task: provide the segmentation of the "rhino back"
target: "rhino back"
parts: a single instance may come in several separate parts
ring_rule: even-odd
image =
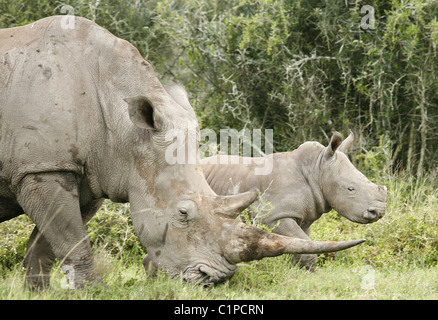
[[[7,76],[1,80],[0,127],[0,160],[2,164],[2,176],[11,180],[14,185],[25,173],[43,171],[69,171],[80,172],[90,146],[90,138],[97,135],[99,124],[98,112],[95,107],[96,93],[91,86],[91,76],[77,61],[77,50],[61,40],[62,36],[53,26],[54,18],[38,21],[33,27],[30,25],[2,31],[2,41],[9,33],[9,38],[1,48],[2,61],[0,73]]]
[[[269,174],[263,175],[255,175],[255,169],[261,165],[256,161],[260,158],[253,158],[233,156],[219,156],[216,161],[216,163],[209,163],[211,158],[202,159],[201,162],[203,171],[208,183],[217,194],[228,195],[245,192],[255,188],[258,188],[261,192],[265,192],[272,184],[276,179],[278,169],[277,165],[283,155],[279,153],[277,154],[272,154],[274,163],[273,169]],[[224,161],[225,157],[229,160]]]
[[[118,129],[129,122],[123,98],[132,95],[142,93],[141,88],[148,80],[139,68],[134,68],[132,77],[145,80],[141,85],[139,81],[128,81],[124,75],[129,71],[129,66],[134,62],[148,66],[133,46],[90,21],[82,18],[75,18],[75,29],[62,29],[62,15],[43,19],[22,27],[0,30],[0,176],[14,185],[27,173],[54,171],[70,171],[81,173],[87,161],[108,149],[115,143],[113,136],[123,139],[123,130]]]
[[[203,171],[208,183],[216,193],[223,195],[234,194],[247,191],[257,187],[263,195],[263,199],[272,203],[279,210],[284,210],[293,207],[297,201],[296,198],[306,198],[308,203],[308,195],[313,193],[309,189],[309,178],[304,175],[309,176],[309,170],[304,168],[313,168],[315,160],[319,151],[319,146],[308,143],[303,147],[299,148],[291,152],[281,152],[272,154],[273,160],[273,165],[272,170],[269,174],[263,175],[255,175],[255,170],[257,158],[246,158],[252,160],[248,164],[244,164],[244,157],[239,157],[239,164],[231,164],[231,159],[237,156],[229,156],[229,164],[225,164],[219,160],[214,164],[209,163],[209,158],[203,159],[201,161]],[[298,202],[301,206],[301,199]]]
[[[249,179],[254,180],[253,171],[250,166],[243,166],[231,164],[227,165],[217,164],[203,164],[202,169],[209,185],[217,194],[224,195],[231,195],[236,194],[250,190],[252,185],[258,185],[258,181],[249,181]]]

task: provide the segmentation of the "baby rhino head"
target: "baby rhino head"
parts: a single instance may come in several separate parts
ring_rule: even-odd
[[[338,132],[334,132],[330,142],[321,154],[320,159],[320,182],[325,199],[333,209],[346,218],[354,222],[361,223],[369,223],[374,222],[383,217],[385,213],[386,207],[387,188],[385,186],[377,185],[367,179],[360,171],[355,168],[346,155],[346,153],[354,138],[353,132],[342,142],[342,137]]]

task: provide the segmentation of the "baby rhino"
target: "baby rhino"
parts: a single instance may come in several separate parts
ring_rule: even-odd
[[[362,173],[357,170],[349,160],[346,153],[354,138],[352,131],[345,141],[338,132],[334,132],[329,145],[325,147],[317,142],[305,142],[297,149],[291,152],[276,153],[264,157],[264,161],[272,161],[272,171],[266,175],[257,175],[261,168],[260,158],[247,158],[235,156],[220,156],[201,159],[202,169],[209,184],[216,193],[222,195],[229,195],[243,192],[257,188],[263,193],[263,200],[270,202],[274,207],[269,215],[258,213],[262,223],[270,227],[275,227],[273,231],[278,234],[305,239],[309,239],[311,225],[325,213],[333,209],[346,218],[357,223],[372,223],[381,218],[385,213],[386,206],[387,188],[370,182]],[[294,255],[293,263],[312,270],[317,259],[315,254],[306,255]]]

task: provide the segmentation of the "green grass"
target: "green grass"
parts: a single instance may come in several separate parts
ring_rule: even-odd
[[[129,206],[107,202],[87,226],[95,255],[96,269],[102,276],[106,286],[89,287],[83,290],[74,291],[63,288],[63,275],[58,265],[53,269],[50,289],[39,292],[31,292],[23,287],[24,279],[23,258],[27,239],[33,226],[25,215],[0,225],[0,299],[222,299],[389,299],[438,299],[438,194],[433,173],[419,179],[414,179],[408,174],[396,176],[379,177],[389,190],[387,214],[379,221],[368,225],[355,224],[333,212],[326,214],[314,224],[311,237],[316,240],[341,240],[365,238],[367,242],[348,250],[319,256],[316,272],[312,273],[290,266],[290,255],[239,264],[238,272],[229,280],[214,287],[207,287],[186,283],[179,279],[173,279],[160,272],[156,278],[146,277],[141,261],[145,253],[133,231],[129,216]]]
[[[414,265],[404,267],[394,266],[372,268],[368,265],[359,264],[351,266],[336,262],[331,262],[311,273],[294,267],[290,269],[287,257],[271,258],[241,266],[237,274],[228,281],[214,287],[203,287],[198,285],[185,283],[179,279],[172,279],[160,272],[156,278],[147,278],[140,262],[124,266],[123,261],[108,257],[103,267],[108,269],[104,275],[105,285],[76,291],[63,289],[62,282],[63,275],[58,267],[54,269],[51,281],[51,288],[40,292],[32,292],[23,288],[24,272],[21,268],[14,269],[4,277],[0,285],[0,299],[88,299],[196,299],[200,300],[211,299],[241,299],[245,300],[282,299],[387,299],[438,299],[438,266],[427,267]]]

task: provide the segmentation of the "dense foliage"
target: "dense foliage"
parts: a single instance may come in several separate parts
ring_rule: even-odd
[[[438,82],[434,80],[437,73],[438,21],[438,1],[413,0],[339,1],[299,0],[235,0],[231,1],[181,0],[148,1],[128,0],[93,1],[75,0],[62,2],[45,0],[33,1],[14,0],[0,2],[0,27],[10,27],[25,24],[49,15],[71,13],[89,18],[137,46],[144,57],[152,62],[163,82],[175,81],[182,82],[189,90],[202,127],[217,130],[221,128],[274,128],[274,150],[279,151],[289,150],[310,139],[326,142],[331,130],[347,133],[351,128],[359,138],[356,151],[368,150],[382,141],[387,148],[387,155],[394,168],[407,168],[418,175],[437,166],[437,151]],[[370,21],[369,10],[361,11],[365,5],[372,5],[374,22]]]

